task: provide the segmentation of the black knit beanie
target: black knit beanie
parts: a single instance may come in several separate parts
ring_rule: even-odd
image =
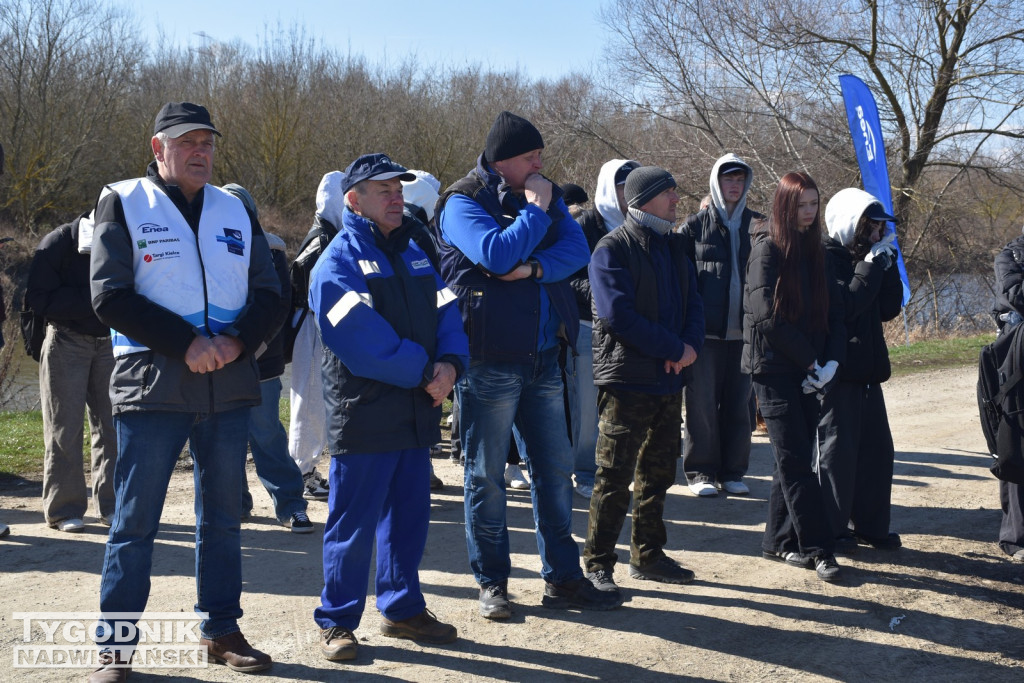
[[[631,171],[627,177],[624,188],[624,196],[629,207],[638,208],[644,205],[653,198],[665,190],[676,187],[676,182],[670,173],[659,167],[653,166],[644,166]]]
[[[495,120],[486,138],[485,157],[488,162],[502,161],[537,149],[542,149],[544,145],[541,135],[535,126],[526,119],[506,111],[502,111]]]

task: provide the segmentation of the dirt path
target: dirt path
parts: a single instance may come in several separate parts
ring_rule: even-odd
[[[855,558],[842,560],[847,579],[839,585],[823,584],[812,573],[758,558],[772,459],[765,438],[756,437],[750,472],[751,497],[697,500],[679,483],[669,491],[669,552],[698,574],[693,586],[676,587],[633,581],[620,570],[616,576],[629,599],[622,609],[608,613],[558,612],[539,607],[542,588],[528,495],[511,492],[509,518],[514,556],[510,589],[516,610],[509,623],[491,623],[476,615],[476,587],[466,564],[464,536],[460,471],[445,459],[434,460],[437,472],[449,486],[433,499],[431,530],[421,576],[430,609],[459,628],[460,641],[448,647],[425,647],[380,636],[372,597],[358,632],[362,649],[356,663],[336,665],[321,658],[312,614],[322,584],[318,535],[298,536],[272,523],[269,502],[250,467],[249,480],[256,499],[255,518],[243,526],[244,583],[242,628],[252,642],[273,655],[276,665],[265,679],[329,681],[357,676],[364,681],[559,680],[673,681],[682,678],[717,680],[841,680],[1022,681],[1024,670],[1024,566],[1008,562],[994,543],[999,523],[997,484],[988,472],[974,401],[973,368],[920,375],[890,382],[885,390],[897,451],[893,522],[906,547],[894,554],[862,549]],[[0,543],[0,680],[84,681],[84,671],[12,669],[12,651],[21,641],[21,624],[12,612],[95,610],[106,530],[94,523],[76,537],[49,530],[42,522],[36,485],[0,488],[0,518],[12,526],[12,535]],[[190,613],[194,602],[191,475],[180,471],[174,477],[155,553],[151,611]],[[246,681],[242,676],[213,666],[205,670],[137,670],[129,680]],[[575,498],[575,531],[585,533],[585,501]],[[310,515],[319,528],[327,515],[325,503],[310,503]]]

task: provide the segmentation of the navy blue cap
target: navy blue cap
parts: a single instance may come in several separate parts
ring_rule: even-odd
[[[154,125],[154,134],[164,132],[170,139],[175,139],[188,132],[199,129],[209,130],[218,136],[222,135],[212,125],[210,115],[207,109],[203,106],[188,102],[168,102],[161,109],[157,115]]]
[[[392,161],[386,154],[378,153],[361,155],[345,169],[341,185],[342,192],[346,193],[359,182],[366,180],[386,180],[397,178],[403,181],[414,181],[417,177],[403,166]]]
[[[616,186],[624,184],[630,172],[635,169],[641,167],[638,162],[630,160],[624,163],[616,172],[614,178],[614,183]]]

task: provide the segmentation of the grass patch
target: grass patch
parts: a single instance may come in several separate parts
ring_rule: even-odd
[[[982,347],[992,342],[995,338],[995,333],[965,337],[925,340],[912,343],[908,346],[895,346],[888,348],[894,377],[902,376],[926,371],[976,365]]]
[[[0,479],[10,475],[21,476],[26,474],[41,473],[43,457],[43,423],[40,411],[28,411],[26,412],[8,412],[0,413]]]

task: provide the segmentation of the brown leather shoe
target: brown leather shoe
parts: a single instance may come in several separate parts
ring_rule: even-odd
[[[457,630],[454,626],[439,622],[434,614],[428,609],[416,616],[406,620],[394,622],[382,616],[380,629],[383,636],[410,639],[415,641],[436,644],[451,643],[457,639]]]
[[[334,661],[352,660],[356,658],[358,649],[358,643],[352,631],[339,626],[336,626],[321,630],[320,647],[327,660]]]
[[[240,631],[235,632],[215,639],[201,638],[200,644],[207,647],[209,660],[215,663],[226,664],[230,669],[240,672],[254,672],[261,671],[271,668],[272,660],[269,655],[253,648],[247,641]]]
[[[87,679],[88,683],[122,683],[126,680],[128,675],[132,670],[130,664],[131,657],[126,661],[121,659],[120,656],[108,651],[101,651],[99,655],[100,668],[91,673]]]

